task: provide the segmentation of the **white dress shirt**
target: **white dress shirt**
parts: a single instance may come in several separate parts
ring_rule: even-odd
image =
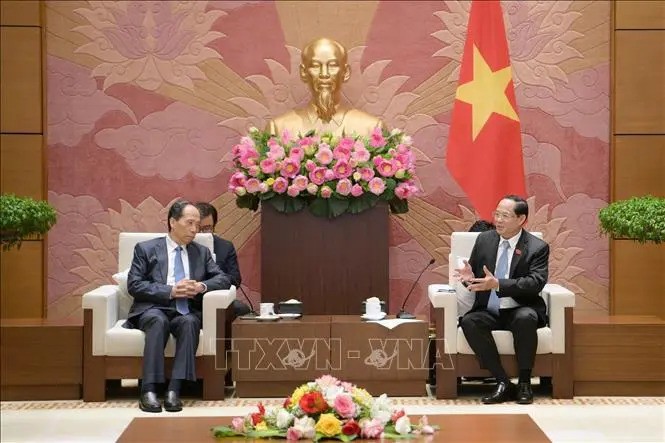
[[[177,282],[175,280],[175,265],[176,249],[179,245],[168,235],[166,237],[166,243],[168,255],[168,262],[167,267],[168,271],[166,285],[174,286]],[[184,273],[186,279],[190,279],[190,275],[188,255],[186,246],[182,246],[181,257],[182,257]]]
[[[507,267],[508,275],[499,276],[495,274],[495,277],[500,280],[508,278],[513,257],[519,239],[522,234],[522,229],[514,236],[509,239],[507,239],[509,246],[506,252],[508,260]],[[500,309],[514,308],[520,306],[520,304],[510,297],[500,297],[500,286],[497,292],[499,296]],[[495,265],[495,270],[496,270],[502,249],[502,244],[505,239],[500,237],[499,245],[497,251],[497,259]]]

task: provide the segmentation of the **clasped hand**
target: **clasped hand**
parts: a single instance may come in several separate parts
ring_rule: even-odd
[[[485,276],[481,278],[476,278],[474,275],[471,267],[467,260],[463,260],[464,267],[455,269],[455,273],[453,276],[463,283],[469,291],[486,291],[499,288],[499,282],[486,266],[482,266]]]
[[[203,286],[201,283],[194,280],[187,279],[183,279],[175,284],[172,288],[171,294],[172,298],[192,298],[199,293],[203,291]]]

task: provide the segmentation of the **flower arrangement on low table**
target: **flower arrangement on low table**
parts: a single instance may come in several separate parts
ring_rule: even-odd
[[[347,382],[343,382],[332,376],[326,375],[300,386],[286,399],[281,407],[265,408],[260,402],[256,411],[245,416],[233,418],[231,426],[220,426],[212,428],[213,435],[218,438],[237,436],[244,436],[248,438],[284,438],[288,440],[310,439],[316,441],[323,439],[334,439],[345,441],[365,438],[370,439],[403,439],[412,438],[424,434],[433,434],[438,427],[428,424],[427,417],[423,416],[417,423],[412,423],[410,418],[403,409],[395,408],[389,398],[384,394],[377,398],[372,397],[367,391]]]

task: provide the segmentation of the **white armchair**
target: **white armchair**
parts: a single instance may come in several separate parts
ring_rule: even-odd
[[[141,378],[142,360],[145,338],[144,333],[137,329],[127,329],[122,326],[126,319],[133,300],[127,291],[127,272],[132,262],[135,243],[166,235],[163,233],[120,233],[119,240],[118,267],[119,272],[113,276],[118,284],[101,286],[83,295],[82,302],[84,317],[83,401],[104,401],[106,379]],[[224,398],[224,379],[226,372],[225,341],[232,317],[227,310],[235,298],[236,289],[233,285],[229,290],[220,290],[207,292],[203,298],[202,327],[197,354],[197,377],[203,379],[203,398],[207,400],[218,400]],[[171,335],[165,349],[167,373],[169,373],[175,351],[175,339]],[[207,247],[213,252],[213,241],[212,234],[197,234],[195,241]]]
[[[453,232],[451,238],[451,252],[449,258],[449,285],[434,284],[429,286],[428,295],[433,307],[437,341],[436,350],[436,370],[437,398],[455,398],[457,394],[457,378],[463,376],[491,376],[487,370],[481,369],[474,354],[458,324],[458,318],[470,309],[472,302],[469,293],[453,279],[454,270],[460,261],[469,257],[478,233],[464,232]],[[552,377],[553,398],[573,398],[572,328],[575,297],[572,292],[557,284],[547,284],[541,294],[548,308],[548,325],[538,329],[538,344],[533,372],[533,376]],[[504,367],[510,376],[516,376],[518,373],[511,331],[492,331]],[[532,233],[541,238],[540,233]],[[456,291],[450,293],[450,287]]]

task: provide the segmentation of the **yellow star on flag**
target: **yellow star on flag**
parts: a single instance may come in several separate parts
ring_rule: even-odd
[[[505,93],[506,87],[511,80],[511,66],[493,72],[476,46],[473,45],[473,80],[458,87],[456,94],[456,99],[472,105],[472,137],[474,141],[490,117],[493,112],[516,121],[520,121],[517,114]]]

